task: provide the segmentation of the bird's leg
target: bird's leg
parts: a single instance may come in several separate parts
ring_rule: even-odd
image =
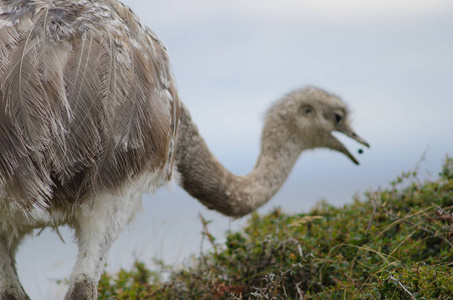
[[[106,256],[111,246],[119,234],[120,228],[115,228],[111,219],[104,215],[88,218],[79,217],[76,229],[76,237],[79,249],[78,259],[71,275],[70,280],[69,289],[66,295],[65,299],[97,299],[97,285],[105,262]],[[103,222],[100,220],[108,218]]]
[[[137,206],[135,201],[126,199],[125,201],[117,195],[104,195],[92,199],[93,202],[84,203],[77,208],[74,227],[76,239],[79,249],[78,259],[70,277],[69,286],[65,299],[69,300],[90,299],[97,299],[97,285],[101,275],[109,249],[117,238],[121,230],[129,221]]]
[[[17,235],[13,238],[8,239],[0,233],[0,300],[22,300],[29,299],[28,295],[25,292],[19,280],[17,273],[15,262],[15,254],[18,246],[24,235],[22,234]]]
[[[79,249],[78,259],[70,278],[69,290],[66,295],[65,299],[97,299],[97,286],[105,261],[107,253],[120,231],[115,228],[109,229],[110,225],[108,221],[103,224],[94,225],[91,219],[79,218],[76,230],[76,237]]]

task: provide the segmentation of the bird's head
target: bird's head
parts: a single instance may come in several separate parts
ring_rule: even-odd
[[[350,127],[348,109],[344,102],[338,97],[318,88],[312,87],[297,90],[289,94],[275,104],[268,113],[268,117],[273,121],[282,122],[288,130],[290,138],[298,140],[302,144],[304,149],[319,148],[317,147],[328,148],[343,153],[356,164],[360,164],[357,160],[337,138],[332,135],[332,131],[340,132],[353,139],[364,146],[369,147],[369,145],[366,141],[356,134],[354,130]]]

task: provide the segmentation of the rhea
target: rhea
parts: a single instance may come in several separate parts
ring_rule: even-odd
[[[348,110],[340,98],[315,87],[294,91],[276,102],[267,113],[263,130],[260,156],[253,171],[248,176],[235,176],[225,169],[210,152],[188,112],[179,99],[170,69],[167,49],[154,33],[142,25],[128,7],[115,0],[1,0],[0,5],[0,299],[29,299],[18,278],[15,263],[15,254],[22,240],[35,229],[68,225],[74,229],[79,254],[70,278],[66,299],[96,299],[97,286],[108,251],[122,229],[141,206],[141,195],[174,181],[209,208],[230,216],[243,216],[267,202],[282,185],[302,151],[319,147],[329,148],[344,154],[354,162],[359,163],[331,133],[339,131],[368,146],[350,127]]]

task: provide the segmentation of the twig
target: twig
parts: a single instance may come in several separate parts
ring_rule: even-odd
[[[296,284],[296,286],[297,292],[300,298],[300,300],[303,300],[303,294],[300,288],[301,287],[299,287],[302,282],[300,282]]]
[[[376,199],[378,194],[379,196],[380,192],[379,190],[376,194],[375,192],[371,197],[371,201],[373,206],[373,211],[370,217],[367,227],[366,232],[368,232],[371,228],[371,224],[374,216],[376,212],[377,207],[377,203]]]
[[[423,152],[421,157],[417,163],[415,168],[414,170],[417,174],[418,172],[418,171],[422,162],[425,161],[427,155],[430,149],[430,146],[428,145],[424,152]]]
[[[218,255],[217,246],[215,242],[215,237],[210,233],[208,229],[208,225],[210,222],[211,221],[207,221],[200,213],[199,216],[202,222],[203,229],[202,234],[203,237],[207,237],[211,245],[214,249],[214,252],[216,256]]]
[[[406,293],[410,295],[410,297],[414,300],[416,300],[415,296],[411,293],[409,291],[403,284],[390,274],[389,276],[389,280],[390,279],[394,282],[398,284]]]

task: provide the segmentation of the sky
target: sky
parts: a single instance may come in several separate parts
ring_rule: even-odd
[[[237,174],[246,174],[253,168],[259,151],[259,142],[264,113],[273,102],[292,90],[309,85],[318,86],[340,96],[351,108],[354,129],[371,144],[361,156],[356,152],[361,146],[347,138],[340,137],[361,163],[358,167],[341,154],[321,149],[302,154],[288,180],[274,198],[258,212],[264,213],[277,206],[288,212],[307,211],[322,199],[335,205],[350,203],[354,193],[360,195],[370,189],[385,188],[400,173],[414,168],[426,152],[419,168],[421,179],[435,179],[446,154],[453,155],[453,102],[451,90],[453,79],[453,1],[397,0],[393,1],[333,0],[247,0],[214,1],[202,0],[124,0],[165,43],[169,52],[180,98],[188,108],[212,151],[226,167]],[[129,267],[135,257],[150,262],[153,256],[171,263],[182,263],[190,254],[199,252],[201,240],[199,213],[212,220],[211,229],[221,242],[226,229],[239,229],[248,218],[234,221],[206,209],[177,187],[174,192],[163,191],[144,197],[145,210],[130,227],[126,229],[110,252],[108,270]],[[23,244],[18,257],[19,272],[25,287],[33,300],[61,297],[62,290],[50,278],[59,279],[68,277],[77,253],[69,230],[62,228],[62,235],[66,242],[62,243],[54,232],[47,231]]]

